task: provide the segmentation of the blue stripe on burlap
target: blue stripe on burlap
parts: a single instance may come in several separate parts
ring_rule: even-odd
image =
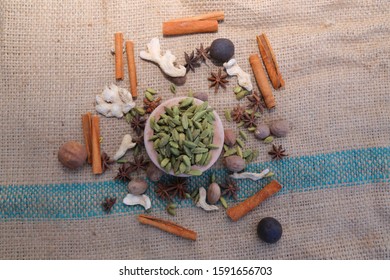
[[[44,185],[0,186],[0,217],[1,221],[16,220],[81,219],[140,213],[144,212],[141,206],[126,207],[121,201],[126,194],[126,184],[115,181],[107,181],[104,182]],[[390,181],[389,161],[390,157],[390,146],[373,148],[349,150],[331,153],[308,156],[286,158],[280,161],[273,161],[249,164],[246,171],[251,172],[259,172],[267,167],[275,173],[274,179],[278,180],[284,187],[277,195],[281,195],[291,192],[301,192],[326,188],[334,188],[348,186],[359,186],[365,184]],[[243,180],[237,181],[240,188],[237,199],[242,200],[251,195],[269,182],[272,178],[267,178],[257,182]],[[201,186],[208,187],[211,171],[216,173],[217,182],[223,183],[227,174],[225,170],[212,170],[199,177],[193,177],[189,179],[189,191]],[[155,184],[149,181],[150,186],[146,194],[151,196],[153,210],[162,210],[167,204],[156,197],[154,193]],[[119,203],[115,204],[110,214],[106,214],[103,210],[101,204],[104,198],[110,196],[117,197]],[[178,201],[179,207],[193,207],[193,203],[188,200]],[[163,180],[170,180],[166,176]]]

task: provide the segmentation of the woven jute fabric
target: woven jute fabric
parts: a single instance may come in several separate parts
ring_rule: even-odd
[[[390,74],[390,5],[388,1],[309,0],[215,1],[93,1],[43,1],[0,0],[0,222],[0,259],[105,259],[109,258],[144,259],[390,259],[390,254],[390,150]],[[171,50],[179,64],[184,64],[184,52],[190,53],[202,43],[207,47],[215,38],[228,38],[235,44],[235,57],[242,69],[252,75],[252,82],[257,88],[248,59],[250,54],[259,54],[255,36],[265,32],[272,45],[286,84],[285,89],[273,90],[277,104],[275,109],[265,112],[259,121],[267,123],[279,119],[289,120],[292,129],[287,138],[275,139],[275,144],[284,146],[290,158],[271,164],[268,152],[272,147],[257,140],[250,133],[245,148],[259,150],[259,156],[249,169],[272,166],[276,176],[286,187],[280,194],[269,199],[240,221],[232,223],[223,211],[207,213],[189,203],[180,206],[175,217],[166,216],[163,203],[153,196],[153,184],[148,191],[155,204],[153,215],[166,218],[196,230],[199,237],[196,242],[184,240],[138,223],[135,218],[142,208],[118,206],[108,215],[103,212],[100,205],[103,197],[118,193],[118,205],[126,192],[126,186],[113,181],[118,165],[99,176],[93,175],[89,166],[73,171],[66,170],[57,160],[57,149],[68,140],[84,141],[81,126],[81,115],[89,111],[95,113],[94,104],[95,96],[111,83],[129,88],[126,61],[124,81],[116,81],[114,76],[113,37],[118,30],[135,43],[139,96],[136,102],[141,107],[145,89],[153,87],[164,100],[174,97],[169,88],[171,84],[154,64],[140,59],[139,54],[154,37],[159,37],[162,51]],[[185,96],[190,92],[208,92],[210,104],[222,118],[224,127],[240,131],[236,124],[225,120],[224,111],[238,104],[247,105],[247,100],[236,101],[233,91],[238,79],[230,77],[227,89],[215,94],[207,78],[219,68],[209,62],[188,75],[186,84],[178,87],[176,96]],[[162,37],[162,22],[175,18],[195,15],[223,9],[225,16],[217,33]],[[125,120],[101,116],[102,149],[112,156],[126,133],[134,134]],[[256,236],[256,226],[260,219],[267,216],[278,218],[284,228],[282,239],[274,245],[263,244]],[[238,200],[243,200],[266,183],[238,182],[242,190]],[[191,178],[191,187],[202,186],[207,187],[208,177]],[[213,167],[222,183],[225,175],[220,161]],[[131,151],[125,158],[132,159]],[[143,177],[144,172],[133,175]]]

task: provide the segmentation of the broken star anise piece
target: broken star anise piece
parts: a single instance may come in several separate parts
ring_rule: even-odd
[[[118,169],[118,173],[117,176],[113,179],[118,180],[120,180],[126,182],[132,181],[130,176],[131,170],[129,164],[124,164]]]
[[[236,123],[240,123],[242,121],[244,112],[245,112],[245,109],[239,105],[235,106],[231,112],[231,116],[234,122],[235,121]]]
[[[289,156],[284,152],[286,152],[285,149],[282,148],[282,145],[276,146],[274,143],[272,149],[272,150],[267,153],[272,156],[272,159],[274,159],[278,160],[283,158],[284,157]]]
[[[101,156],[102,165],[102,169],[103,173],[108,169],[110,169],[110,166],[109,165],[114,163],[114,161],[110,159],[110,157],[106,154],[108,153],[103,152]]]
[[[146,120],[138,114],[136,114],[131,120],[130,124],[133,129],[134,129],[138,136],[142,134],[145,127]]]
[[[195,72],[195,68],[198,67],[200,67],[200,63],[198,62],[198,58],[199,57],[195,56],[194,51],[192,51],[191,55],[189,55],[185,52],[184,52],[186,64],[184,66],[186,69],[186,73],[187,73],[191,70],[193,72]]]
[[[115,198],[106,198],[104,202],[102,204],[103,210],[108,213],[109,213],[116,202],[117,199]]]
[[[231,179],[227,179],[226,182],[226,184],[221,186],[221,187],[223,190],[221,194],[222,195],[226,195],[226,197],[233,197],[236,201],[237,199],[237,192],[239,191],[239,187],[237,186],[236,182]]]
[[[144,108],[146,112],[147,113],[151,113],[153,111],[160,105],[161,101],[161,97],[157,97],[152,101],[150,101],[146,98],[145,97],[143,101],[144,103]]]
[[[133,143],[137,143],[135,144],[140,147],[144,146],[144,136],[142,132],[141,134],[136,137],[135,136],[132,140]]]
[[[227,74],[226,75],[225,71],[223,75],[221,69],[219,69],[217,74],[211,72],[211,77],[208,78],[208,80],[212,82],[208,88],[215,87],[215,91],[213,92],[217,93],[220,86],[221,87],[224,89],[226,89],[226,84],[230,81],[226,80]]]
[[[244,127],[248,128],[253,127],[257,127],[256,120],[256,116],[254,111],[250,114],[249,115],[246,111],[243,115],[243,117]]]
[[[206,59],[210,59],[209,52],[210,47],[204,48],[202,43],[200,46],[200,48],[196,48],[196,54],[199,61],[205,63],[207,65],[206,61],[208,60]]]
[[[129,163],[129,170],[132,170],[129,172],[135,172],[142,169],[142,170],[146,170],[148,166],[149,162],[149,160],[145,159],[144,156],[140,155],[142,156],[136,156],[134,157],[134,161],[130,162]]]
[[[253,91],[251,95],[249,96],[247,96],[247,98],[250,102],[250,103],[247,107],[255,112],[259,111],[259,112],[263,113],[265,107],[263,99],[256,91]]]

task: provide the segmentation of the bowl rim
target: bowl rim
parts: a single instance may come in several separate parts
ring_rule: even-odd
[[[162,168],[158,162],[157,153],[153,147],[153,142],[148,139],[154,134],[153,130],[150,126],[149,120],[153,116],[157,121],[160,116],[165,110],[161,109],[167,106],[171,107],[177,104],[182,100],[189,97],[185,96],[183,97],[177,97],[171,98],[163,102],[151,113],[146,121],[144,132],[144,145],[147,153],[151,161],[161,170],[165,173],[173,176],[180,177],[188,177],[193,176],[188,174],[174,174],[173,170],[168,172]],[[214,135],[213,144],[218,145],[218,149],[210,150],[212,157],[208,165],[203,166],[193,165],[192,168],[204,172],[211,168],[219,158],[223,148],[224,140],[224,130],[222,121],[217,112],[213,109],[214,117],[215,115],[214,128]],[[196,105],[199,105],[205,103],[202,100],[192,97]],[[209,105],[208,108],[212,108]],[[217,130],[220,126],[220,130]],[[161,111],[161,113],[158,112]]]

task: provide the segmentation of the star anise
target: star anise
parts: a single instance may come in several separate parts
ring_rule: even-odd
[[[150,101],[146,98],[145,97],[143,101],[144,103],[144,108],[146,112],[146,113],[150,113],[156,109],[154,108],[156,108],[160,105],[161,101],[161,97],[157,97],[152,101]]]
[[[157,182],[157,187],[155,191],[157,196],[161,198],[162,199],[170,200],[172,199],[170,194],[169,193],[168,188],[169,190],[169,185],[165,185],[165,184],[159,182],[158,184]]]
[[[120,180],[126,182],[132,181],[131,180],[130,173],[132,172],[129,164],[124,164],[118,169],[118,173],[117,176],[113,179],[118,180]]]
[[[187,188],[187,180],[182,178],[179,179],[178,179],[173,183],[172,183],[168,190],[169,193],[174,197],[176,196],[181,199],[185,199],[186,198]]]
[[[231,113],[231,116],[234,122],[235,121],[237,123],[241,122],[243,118],[243,115],[245,111],[245,109],[239,105],[238,105],[234,108],[233,109]]]
[[[206,64],[207,59],[210,59],[209,52],[210,47],[204,48],[202,43],[200,46],[200,48],[196,48],[196,52],[198,60],[199,60],[207,65],[207,62]]]
[[[108,169],[110,169],[110,164],[114,163],[114,161],[110,159],[108,155],[106,154],[108,153],[103,152],[101,156],[102,166],[102,171],[104,172]]]
[[[274,159],[278,160],[283,158],[284,157],[289,156],[284,152],[286,152],[285,149],[282,148],[282,145],[276,146],[274,143],[272,149],[272,150],[267,153],[272,156],[272,159]]]
[[[250,102],[250,103],[247,107],[255,112],[259,111],[259,112],[263,113],[265,107],[263,102],[263,98],[255,91],[254,90],[250,96],[247,96],[247,98]]]
[[[217,74],[211,72],[211,77],[208,78],[208,80],[212,82],[209,88],[214,87],[215,87],[215,93],[217,93],[219,88],[220,87],[222,87],[224,89],[226,89],[226,84],[230,81],[226,80],[227,74],[226,75],[225,71],[223,75],[221,69],[219,69]]]
[[[253,112],[250,114],[249,115],[246,111],[243,115],[244,128],[245,126],[246,128],[253,127],[257,127],[256,121],[256,117],[255,112]]]
[[[226,195],[228,197],[233,197],[236,201],[237,199],[237,192],[239,191],[239,187],[237,186],[236,182],[231,179],[227,179],[226,182],[226,184],[221,186],[223,190],[221,194],[224,195]]]
[[[184,66],[186,69],[186,73],[187,73],[191,70],[193,72],[195,72],[195,68],[198,67],[200,67],[200,63],[198,62],[198,58],[199,57],[195,56],[194,51],[192,51],[191,55],[189,55],[185,52],[184,52],[186,64]]]
[[[237,106],[233,108],[231,115],[233,119],[233,121],[235,121],[237,123],[241,122],[243,118],[244,112],[245,114],[245,109],[239,105],[237,105]]]
[[[141,135],[145,127],[146,120],[138,114],[136,114],[131,120],[130,124],[133,129],[134,129],[137,134],[137,135]]]
[[[103,210],[108,213],[109,213],[111,209],[114,205],[115,204],[117,199],[115,198],[106,198],[104,202],[102,204]]]
[[[134,161],[130,162],[129,163],[130,169],[129,169],[131,173],[143,169],[141,170],[146,170],[148,166],[149,162],[149,160],[145,159],[143,155],[139,156],[135,156],[134,158]]]

